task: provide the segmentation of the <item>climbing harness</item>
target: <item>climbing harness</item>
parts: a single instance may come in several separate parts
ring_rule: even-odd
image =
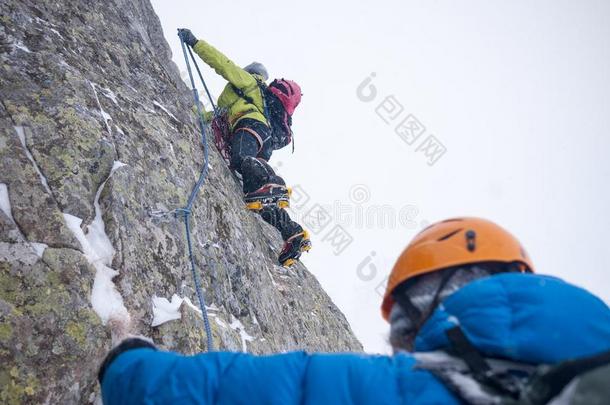
[[[208,173],[209,163],[209,154],[206,136],[206,127],[203,121],[201,106],[192,72],[191,66],[188,59],[187,53],[187,49],[215,112],[216,107],[198,66],[189,47],[186,44],[178,32],[189,76],[197,112],[204,154],[204,162],[198,179],[188,199],[186,206],[169,211],[165,211],[150,210],[149,215],[160,218],[174,214],[175,218],[181,216],[184,221],[185,227],[188,252],[192,275],[202,315],[207,342],[206,351],[210,351],[214,350],[212,333],[205,303],[205,297],[201,285],[201,281],[196,266],[193,251],[191,232],[190,217],[195,200],[200,189],[205,182]]]

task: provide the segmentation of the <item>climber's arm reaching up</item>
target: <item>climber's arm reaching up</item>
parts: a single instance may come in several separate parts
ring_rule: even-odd
[[[190,45],[200,58],[220,75],[236,87],[244,91],[247,91],[257,86],[256,80],[252,75],[241,68],[214,47],[203,40],[196,38],[189,29],[181,29],[181,36],[189,46]]]

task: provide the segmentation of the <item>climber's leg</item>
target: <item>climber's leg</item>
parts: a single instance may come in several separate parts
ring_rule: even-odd
[[[286,266],[293,264],[299,258],[302,253],[311,249],[311,242],[308,233],[297,223],[291,220],[290,216],[285,210],[274,205],[265,206],[260,212],[264,220],[279,230],[285,243],[278,259],[279,263]]]
[[[263,160],[252,156],[248,156],[242,159],[241,172],[244,181],[243,184],[243,190],[246,195],[259,189],[263,186],[272,182],[278,182],[279,185],[286,186],[282,179],[277,176],[272,168]]]
[[[248,132],[237,129],[234,133],[231,144],[231,167],[233,168],[243,176],[242,168],[243,160],[248,157],[256,157],[260,147],[257,139]]]
[[[271,225],[278,229],[280,232],[283,240],[285,241],[292,236],[303,231],[303,228],[297,223],[291,220],[290,216],[284,209],[280,209],[279,207],[271,205],[263,208],[260,212],[263,219]]]

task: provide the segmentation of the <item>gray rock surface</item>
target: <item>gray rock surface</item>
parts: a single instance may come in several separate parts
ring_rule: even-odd
[[[95,198],[99,191],[99,212],[115,253],[109,266],[119,273],[113,281],[135,323],[134,332],[150,336],[165,348],[193,354],[206,348],[199,314],[187,304],[181,305],[182,318],[152,328],[152,297],[184,296],[197,303],[186,252],[184,224],[179,219],[150,217],[150,210],[170,210],[184,205],[201,168],[203,152],[191,107],[191,94],[180,78],[152,6],[146,0],[68,1],[0,0],[0,202],[3,189],[9,197],[10,211],[0,213],[0,403],[90,403],[98,397],[99,389],[95,379],[98,365],[111,344],[109,332],[91,305],[91,291],[98,267],[65,220],[65,213],[82,219],[81,229],[87,234],[96,214]],[[263,353],[291,350],[362,351],[345,318],[302,264],[287,270],[274,264],[282,243],[276,231],[242,206],[240,188],[211,145],[209,180],[199,195],[193,211],[193,237],[197,264],[207,296],[216,346],[226,349]],[[116,160],[126,164],[110,174]]]

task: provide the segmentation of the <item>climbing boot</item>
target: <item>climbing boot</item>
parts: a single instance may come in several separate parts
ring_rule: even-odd
[[[289,207],[289,199],[292,192],[292,189],[281,184],[266,184],[257,190],[246,194],[244,199],[247,207],[249,210],[258,211],[262,210],[265,206],[276,205],[280,208],[285,208]]]
[[[292,236],[286,240],[283,248],[278,258],[279,262],[282,266],[289,267],[297,262],[303,252],[309,251],[312,247],[308,232],[306,231],[302,231]]]

